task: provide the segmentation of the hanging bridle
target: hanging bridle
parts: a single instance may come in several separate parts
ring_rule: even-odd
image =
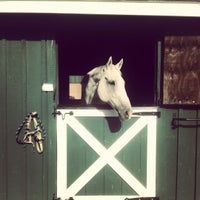
[[[17,131],[16,132],[16,141],[17,143],[22,145],[31,144],[33,145],[33,149],[35,147],[38,153],[42,153],[43,151],[43,141],[45,136],[44,134],[42,138],[42,133],[45,133],[45,131],[41,121],[37,113],[38,112],[32,112],[25,117],[25,119],[19,127]],[[20,134],[23,128],[24,128],[24,135],[22,139],[20,139]]]

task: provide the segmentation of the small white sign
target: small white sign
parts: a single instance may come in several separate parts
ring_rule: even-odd
[[[42,87],[42,91],[49,92],[53,92],[54,90],[53,84],[49,83],[43,83]]]

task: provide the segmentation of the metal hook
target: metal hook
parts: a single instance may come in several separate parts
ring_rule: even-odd
[[[56,111],[52,113],[54,116],[55,117],[57,115],[61,115],[62,116],[62,120],[64,120],[66,115],[73,115],[74,114],[73,111],[68,112],[64,113],[61,113],[60,111]]]

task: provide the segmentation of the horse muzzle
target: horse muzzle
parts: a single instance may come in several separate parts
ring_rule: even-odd
[[[128,120],[131,118],[132,114],[132,108],[130,107],[131,108],[119,109],[121,110],[117,109],[116,109],[118,113],[119,117],[121,121]]]

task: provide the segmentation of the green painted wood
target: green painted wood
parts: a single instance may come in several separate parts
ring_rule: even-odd
[[[42,81],[42,76],[41,69],[43,66],[41,65],[42,55],[42,50],[46,50],[42,48],[42,42],[38,41],[27,41],[26,44],[26,54],[27,76],[27,83],[26,87],[27,93],[27,110],[28,112],[32,112],[37,111],[39,115],[42,113],[41,102],[42,91],[41,90]],[[33,153],[32,148],[28,148],[27,155],[27,178],[32,181],[27,183],[27,191],[28,199],[33,200],[37,198],[38,198],[42,199],[43,195],[42,196],[43,188],[43,179],[40,177],[43,177],[43,156],[39,156],[37,153]]]
[[[52,115],[54,103],[54,93],[48,94],[41,91],[42,83],[46,82],[50,82],[56,85],[56,70],[57,66],[56,43],[53,41],[39,41],[17,40],[0,40],[0,71],[1,75],[0,84],[0,93],[1,97],[0,102],[0,121],[1,129],[0,134],[1,138],[0,143],[1,158],[0,167],[0,199],[5,200],[9,200],[14,199],[18,200],[48,199],[52,199],[53,193],[56,193],[56,134],[55,120]],[[34,153],[32,146],[28,145],[24,148],[15,142],[15,133],[18,127],[22,122],[27,114],[33,111],[37,111],[46,129],[47,135],[44,142],[44,152],[41,156],[35,151]]]
[[[48,137],[50,139],[53,129],[52,127],[52,131],[49,131],[49,121],[51,120],[52,116],[48,115],[53,111],[48,110],[48,107],[53,105],[53,93],[52,96],[48,96],[47,93],[42,93],[41,98],[41,108],[42,110],[40,114],[42,121],[45,126],[46,134],[48,134],[43,143],[44,147],[43,158],[42,174],[44,178],[43,179],[43,192],[42,199],[46,199],[44,198],[50,199],[52,198],[52,194],[55,193],[55,187],[49,188],[50,184],[52,186],[56,179],[56,177],[54,177],[54,181],[52,181],[48,184],[49,183],[48,178],[49,180],[48,173],[50,169],[50,174],[56,173],[52,171],[51,167],[54,167],[54,165],[48,164],[49,146],[49,141]],[[50,41],[43,41],[42,39],[41,44],[41,80],[46,83],[48,78],[48,68],[48,64],[52,63],[52,59],[48,60],[47,55],[48,48],[47,43]],[[55,74],[57,73],[54,73],[54,77],[50,77],[49,78],[52,78],[53,83],[55,83]],[[57,159],[56,158],[53,154],[52,157],[53,159]],[[55,125],[53,121],[52,124],[53,125],[55,130]],[[54,68],[56,68],[56,65],[54,65]],[[49,191],[51,191],[51,194],[49,194]],[[55,46],[52,47],[55,48]]]
[[[156,172],[157,180],[156,186],[157,190],[157,196],[162,200],[175,200],[176,198],[176,182],[177,150],[177,136],[178,130],[176,129],[172,129],[171,126],[171,121],[174,114],[177,118],[178,116],[178,112],[177,110],[169,109],[160,109],[161,113],[161,117],[159,119],[158,117],[157,126],[157,174]]]
[[[58,88],[57,87],[57,78],[56,76],[58,68],[57,53],[57,46],[56,42],[52,40],[47,40],[49,41],[43,41],[44,47],[45,45],[45,50],[43,54],[44,56],[42,60],[44,65],[46,69],[44,75],[42,76],[46,76],[46,79],[42,79],[49,83],[53,83],[55,88],[55,94],[53,93],[43,93],[42,98],[42,108],[44,108],[42,114],[42,116],[45,121],[46,118],[46,129],[47,133],[46,141],[47,147],[45,152],[46,154],[45,159],[45,163],[43,166],[43,171],[46,172],[46,178],[47,184],[43,183],[46,185],[46,189],[47,199],[51,199],[52,197],[52,193],[56,193],[56,189],[57,185],[56,181],[57,179],[56,175],[57,171],[57,161],[56,163],[57,153],[56,151],[57,147],[57,142],[56,137],[57,139],[56,128],[56,121],[52,114],[52,112],[57,104],[56,93]]]
[[[0,62],[0,72],[1,76],[0,81],[0,125],[1,129],[0,133],[1,137],[0,142],[0,161],[1,159],[0,166],[0,199],[7,199],[6,186],[7,178],[6,180],[7,170],[7,163],[6,146],[6,142],[5,142],[7,137],[6,124],[6,80],[6,76],[7,72],[6,67],[6,51],[5,47],[6,45],[6,41],[4,40],[0,40],[0,53],[1,57]]]
[[[195,191],[196,195],[195,193],[196,200],[200,199],[200,131],[199,133],[200,129],[198,127],[197,131],[196,140],[196,146],[197,144],[196,149],[196,173],[195,171],[196,175],[195,183],[196,185]],[[200,118],[200,114],[198,110],[198,118]]]
[[[24,200],[27,198],[27,190],[26,169],[26,150],[17,144],[15,140],[15,133],[17,128],[21,122],[21,119],[23,119],[26,112],[26,66],[24,54],[23,52],[25,43],[24,41],[13,41],[11,42],[7,42],[6,50],[7,55],[6,56],[7,64],[6,62],[7,72],[7,89],[6,87],[7,93],[6,99],[7,105],[6,109],[7,121],[7,140],[6,138],[7,148],[6,152],[7,160],[7,199],[9,200],[18,198]]]
[[[195,174],[196,176],[195,172],[196,154],[195,156],[196,148],[196,128],[179,128],[178,139],[178,147],[177,168],[177,200],[182,200],[195,199],[195,178],[196,180]],[[181,110],[183,109],[179,110],[179,117],[194,118],[198,117],[197,116],[197,111],[189,110]]]
[[[71,127],[68,127],[67,130],[67,162],[69,167],[67,171],[68,180],[67,183],[68,188],[85,170],[88,166],[86,162],[86,153],[87,145],[76,133]]]
[[[195,177],[196,175],[195,184],[195,197],[196,199],[200,199],[200,139],[199,128],[198,126],[196,137],[196,166]],[[200,118],[200,114],[198,109],[198,118]]]

